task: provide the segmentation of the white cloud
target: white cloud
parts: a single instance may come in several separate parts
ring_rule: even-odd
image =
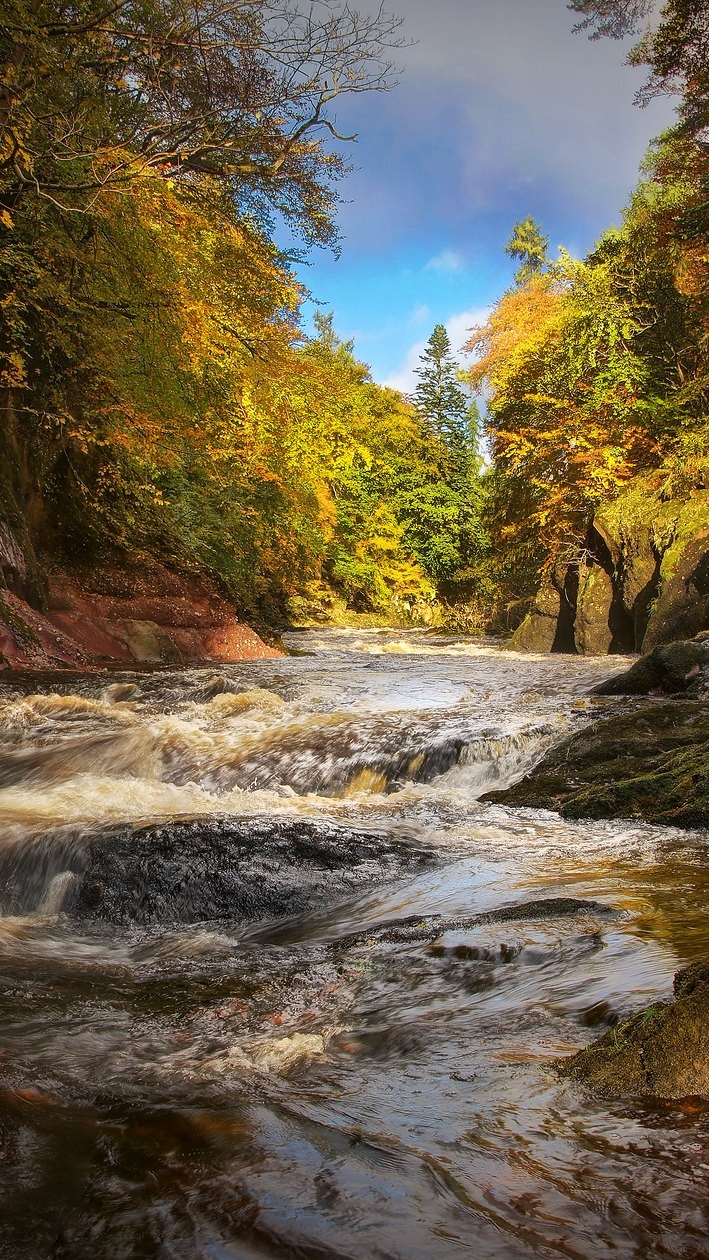
[[[469,339],[471,329],[486,322],[491,312],[491,307],[479,307],[450,317],[446,324],[446,328],[450,337],[453,354],[464,367],[467,361],[467,357],[461,353],[462,347]]]
[[[444,323],[451,341],[452,353],[463,368],[466,363],[466,356],[462,354],[462,347],[469,337],[469,330],[477,325],[485,323],[490,312],[490,307],[481,307],[468,310],[452,315]],[[418,379],[414,371],[419,365],[420,358],[426,346],[428,338],[415,342],[408,350],[400,366],[382,383],[407,394],[414,392]]]
[[[415,307],[411,314],[409,321],[410,325],[414,326],[429,323],[431,318],[431,311],[429,305],[422,303]]]
[[[419,364],[420,357],[426,345],[427,338],[417,342],[409,348],[403,361],[397,370],[388,377],[382,384],[405,393],[412,393],[418,380],[414,371]]]
[[[441,252],[430,259],[425,265],[423,270],[436,272],[440,274],[454,274],[462,271],[465,267],[465,260],[462,254],[458,251],[451,249],[446,249]]]

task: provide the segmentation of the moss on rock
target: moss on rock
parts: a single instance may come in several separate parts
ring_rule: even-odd
[[[635,818],[682,827],[709,827],[709,701],[645,699],[635,698],[625,703],[622,711],[607,714],[553,749],[529,775],[508,790],[488,793],[483,799],[513,805],[554,809],[566,818]]]
[[[589,1047],[558,1065],[562,1074],[583,1084],[604,1098],[613,1099],[640,1097],[674,1100],[690,1097],[709,1098],[709,960],[678,971],[674,982],[675,1002],[655,1004],[616,1026]]]

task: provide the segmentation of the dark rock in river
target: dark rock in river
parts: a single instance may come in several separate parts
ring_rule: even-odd
[[[709,962],[701,962],[678,972],[674,982],[675,1001],[668,1004],[656,1004],[616,1026],[592,1045],[559,1066],[562,1074],[581,1082],[603,1097],[610,1099],[641,1097],[674,1100],[691,1097],[709,1098]]]
[[[407,868],[433,860],[432,852],[414,842],[380,833],[356,831],[325,821],[256,818],[243,820],[209,818],[191,821],[177,821],[135,829],[112,828],[91,840],[68,865],[78,874],[61,907],[73,916],[119,924],[189,923],[210,920],[254,920],[300,913],[397,875]]]
[[[637,661],[626,671],[613,677],[594,688],[592,694],[601,695],[640,695],[658,691],[667,694],[701,695],[705,691],[709,691],[709,632],[703,632],[694,638],[656,647]]]
[[[622,712],[608,714],[553,748],[533,771],[509,790],[488,792],[483,799],[508,805],[550,808],[569,818],[636,818],[683,827],[709,827],[709,703],[705,701],[650,699],[629,700]]]

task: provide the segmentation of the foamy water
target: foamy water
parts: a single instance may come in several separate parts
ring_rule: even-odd
[[[557,1076],[552,1064],[646,1002],[670,996],[673,971],[707,949],[707,836],[629,822],[567,822],[548,811],[512,810],[480,800],[487,789],[514,781],[556,741],[590,720],[600,706],[586,692],[625,662],[509,654],[485,643],[394,631],[311,632],[292,637],[298,657],[204,670],[173,670],[0,683],[0,1130],[2,1257],[399,1257],[403,1258],[706,1256],[709,1116],[697,1107],[600,1104]]]

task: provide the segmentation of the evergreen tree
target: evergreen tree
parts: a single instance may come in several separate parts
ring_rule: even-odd
[[[510,238],[503,250],[510,257],[519,261],[521,265],[515,275],[516,284],[523,285],[541,273],[547,263],[547,253],[549,245],[549,237],[544,235],[540,226],[530,215],[515,224]]]
[[[475,451],[477,410],[459,381],[459,370],[452,355],[450,339],[444,326],[437,323],[420,358],[421,366],[415,370],[420,380],[414,392],[414,402],[420,414],[428,423],[433,433],[443,444],[458,474],[467,472]]]
[[[398,517],[404,527],[404,540],[445,599],[469,598],[478,586],[478,567],[487,543],[482,517],[484,496],[477,453],[480,419],[477,407],[460,383],[459,370],[451,352],[450,340],[444,325],[437,324],[431,335],[416,370],[419,380],[412,399],[428,434],[427,473],[421,480],[408,478],[408,485],[402,482],[395,501]]]

